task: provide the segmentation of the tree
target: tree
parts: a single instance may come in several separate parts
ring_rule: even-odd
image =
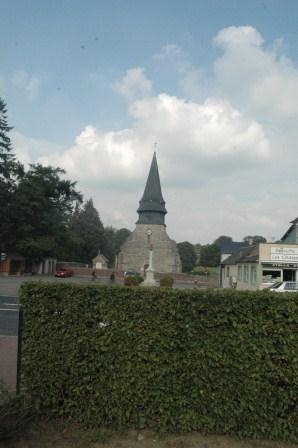
[[[233,239],[229,236],[222,235],[217,238],[216,239],[213,243],[214,244],[218,246],[220,248],[224,247],[227,244],[233,242]]]
[[[108,259],[108,263],[109,267],[113,267],[115,264],[115,259],[119,252],[122,245],[131,233],[128,229],[124,228],[117,230],[111,226],[107,226],[109,227],[105,227],[105,233],[103,253],[106,257]]]
[[[196,259],[197,259],[195,250],[193,245],[186,241],[184,242],[178,243],[177,246],[179,253],[182,265],[182,271],[185,272],[189,272],[195,267],[196,263]]]
[[[77,234],[80,240],[79,258],[81,262],[87,263],[91,263],[93,258],[97,255],[100,251],[103,252],[104,244],[104,228],[99,216],[97,209],[94,207],[92,199],[88,199],[85,203],[82,209],[77,214],[73,228]]]
[[[220,263],[220,248],[215,244],[208,244],[201,247],[200,262],[201,266],[212,267],[218,266]]]
[[[251,236],[249,235],[243,238],[243,241],[250,244],[265,243],[267,242],[267,239],[265,237],[258,235]]]
[[[7,118],[7,112],[6,105],[0,97],[0,199],[1,209],[0,232],[0,246],[1,251],[7,250],[8,246],[7,242],[10,238],[8,231],[10,219],[10,210],[12,198],[16,185],[16,179],[18,175],[22,173],[22,166],[16,162],[14,153],[13,152],[9,132],[13,129],[8,125]]]
[[[58,168],[46,167],[37,164],[29,166],[30,168],[20,179],[14,194],[10,210],[10,226],[13,226],[9,233],[15,237],[10,239],[10,248],[16,250],[25,256],[35,261],[39,261],[46,257],[59,257],[61,250],[66,244],[69,236],[70,222],[74,206],[76,201],[81,200],[81,195],[75,189],[76,183],[61,178],[65,173],[63,169]]]

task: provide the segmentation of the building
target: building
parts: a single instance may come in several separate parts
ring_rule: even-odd
[[[242,290],[254,290],[263,289],[278,281],[298,281],[298,219],[295,219],[290,227],[278,243],[261,243],[242,248],[227,258],[223,260],[221,264],[222,286],[227,289],[233,287]]]
[[[108,267],[108,261],[106,257],[102,254],[99,252],[97,256],[92,259],[92,265],[93,269],[107,269]]]
[[[137,211],[139,217],[134,230],[122,246],[119,254],[117,258],[117,268],[124,271],[133,270],[143,272],[149,266],[149,258],[150,248],[153,258],[153,267],[156,272],[163,272],[170,273],[181,272],[181,263],[177,247],[175,241],[170,239],[166,231],[165,216],[167,212],[162,194],[156,155],[156,153],[154,153],[149,173],[144,192]]]

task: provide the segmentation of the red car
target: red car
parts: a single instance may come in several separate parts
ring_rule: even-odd
[[[60,268],[62,269],[58,269],[55,273],[55,277],[61,277],[59,278],[69,277],[73,276],[74,272],[72,270],[68,269]]]

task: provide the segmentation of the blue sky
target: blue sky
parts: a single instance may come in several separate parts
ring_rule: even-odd
[[[0,30],[0,96],[7,102],[10,124],[15,127],[12,136],[17,154],[24,163],[40,162],[64,167],[86,197],[92,196],[105,225],[134,228],[136,210],[143,191],[152,156],[154,141],[158,143],[157,155],[164,195],[168,211],[167,221],[169,234],[178,241],[211,242],[221,234],[231,235],[235,241],[248,234],[262,234],[270,240],[280,237],[298,213],[296,175],[297,108],[294,101],[298,96],[297,25],[298,1],[219,1],[127,0],[94,1],[38,1],[2,0],[1,5]]]

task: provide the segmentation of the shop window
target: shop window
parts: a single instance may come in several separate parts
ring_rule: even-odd
[[[263,270],[262,273],[262,279],[263,283],[273,283],[277,282],[281,280],[281,270]]]

